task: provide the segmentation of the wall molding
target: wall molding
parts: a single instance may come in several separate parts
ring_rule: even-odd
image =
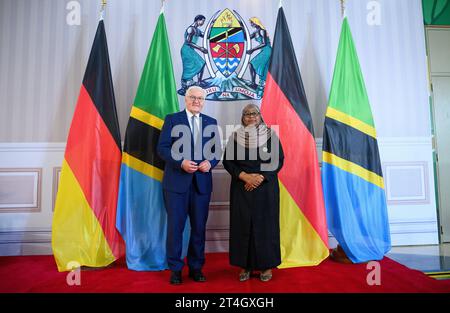
[[[0,231],[0,255],[16,255],[10,253],[15,251],[20,245],[29,245],[28,249],[35,252],[31,254],[51,254],[51,229],[41,229],[29,230],[24,229],[20,230],[10,230]],[[412,220],[395,220],[390,222],[392,246],[423,244],[423,239],[420,235],[427,234],[432,236],[436,235],[436,221],[432,219]],[[229,239],[229,227],[225,226],[214,226],[207,227],[207,233],[206,237],[207,247],[207,252],[227,252]],[[330,233],[328,235],[331,249],[336,245],[334,236]],[[410,238],[406,243],[405,238]]]
[[[437,221],[433,219],[405,219],[401,220],[391,220],[389,224],[391,229],[391,234],[400,234],[423,233],[437,233]]]
[[[429,137],[378,137],[377,140],[379,145],[384,146],[397,147],[401,147],[426,146],[430,146],[432,143],[432,138],[431,133]]]
[[[397,205],[408,204],[429,204],[431,199],[430,200],[429,169],[427,162],[419,161],[421,162],[386,162],[382,164],[386,188],[386,194],[387,204]],[[411,178],[408,183],[409,184],[416,183],[413,189],[411,185],[406,186],[403,181],[399,182],[395,185],[391,176],[394,171],[409,171],[412,175],[415,170],[415,174],[419,174],[419,179],[414,182]],[[405,188],[399,193],[411,192],[415,189],[419,192],[418,194],[400,195],[396,195],[391,190],[395,188]],[[395,186],[391,187],[391,182]]]
[[[21,203],[19,198],[14,204],[10,199],[7,203],[2,203],[2,199],[0,197],[0,213],[11,213],[28,212],[33,213],[41,211],[42,177],[42,168],[0,168],[0,180],[2,176],[3,177],[17,178],[27,176],[33,176],[33,183],[32,190],[28,191],[32,193],[32,201],[28,202],[24,198]],[[18,189],[16,190],[9,190],[10,194],[13,193],[12,197],[15,198],[14,193],[19,193],[24,190]],[[8,188],[3,188],[3,192],[6,193],[5,190],[9,191]]]
[[[0,245],[16,243],[47,243],[51,244],[51,229],[44,229],[42,230],[20,230],[4,231],[0,231]]]
[[[39,230],[22,230],[0,231],[0,256],[29,255],[52,255],[51,240],[51,229],[43,229]]]
[[[9,152],[65,152],[66,143],[57,142],[53,143],[49,142],[15,143],[13,142],[9,143],[4,142],[0,144],[0,153]]]
[[[55,167],[53,168],[52,185],[52,212],[54,212],[54,208],[55,208],[57,192],[59,185],[59,181],[62,168],[63,167]]]
[[[1,215],[0,224],[0,255],[41,254],[51,254],[51,223],[59,175],[66,145],[65,143],[8,143],[2,142],[0,146],[0,163],[3,168],[11,169],[42,168],[41,211],[32,214],[15,212]],[[405,199],[388,203],[388,211],[390,219],[391,236],[393,245],[405,245],[434,244],[438,243],[437,215],[434,198],[434,191],[432,153],[432,142],[431,137],[386,137],[378,139],[383,168],[387,165],[402,166],[420,165],[427,168],[428,176],[424,175],[424,184],[428,184],[427,195],[427,201],[419,203]],[[210,214],[207,227],[207,252],[222,252],[228,250],[229,230],[228,220],[229,210],[229,204],[222,186],[229,183],[225,176],[228,175],[220,162],[213,172],[218,174],[214,180],[217,195],[213,196],[210,205]],[[316,147],[320,162],[321,156],[322,138],[316,138]],[[329,237],[330,245],[336,240],[330,233]]]

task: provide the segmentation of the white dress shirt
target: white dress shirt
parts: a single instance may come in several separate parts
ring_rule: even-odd
[[[191,131],[191,133],[193,129],[192,120],[192,116],[194,115],[197,117],[194,119],[197,125],[197,129],[201,130],[200,124],[200,120],[199,115],[200,115],[199,113],[195,114],[191,113],[190,111],[186,109],[185,111],[186,111],[187,116],[189,123]]]

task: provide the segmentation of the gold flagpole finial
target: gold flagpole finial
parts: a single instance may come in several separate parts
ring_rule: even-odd
[[[345,1],[347,0],[340,0],[341,4],[341,16],[343,19],[346,15],[345,8]]]

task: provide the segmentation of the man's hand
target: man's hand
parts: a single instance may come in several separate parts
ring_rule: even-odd
[[[210,168],[211,170],[211,165],[209,161],[207,160],[202,161],[199,165],[198,168],[201,172],[209,172]]]
[[[195,162],[188,160],[183,160],[181,166],[183,170],[189,173],[193,173],[199,169],[199,167],[196,162]]]

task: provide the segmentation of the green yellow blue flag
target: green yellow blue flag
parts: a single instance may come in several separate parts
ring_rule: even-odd
[[[126,259],[128,268],[139,271],[152,270],[162,270],[167,268],[166,247],[166,228],[167,216],[163,199],[162,182],[164,163],[157,154],[156,148],[165,116],[171,113],[179,111],[179,106],[164,15],[161,11],[155,30],[130,116],[126,131],[122,160],[116,225],[126,244]]]
[[[354,263],[366,262],[372,260],[380,260],[391,249],[391,243],[384,184],[374,123],[361,69],[347,19],[345,17],[342,27],[327,111],[324,125],[323,148],[322,179],[327,217],[328,228],[343,249],[349,259]]]

